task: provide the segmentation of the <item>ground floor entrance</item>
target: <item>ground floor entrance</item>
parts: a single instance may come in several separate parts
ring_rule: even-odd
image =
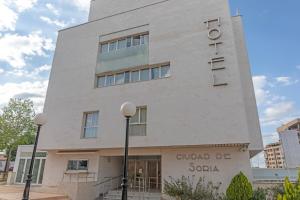
[[[132,190],[148,192],[160,192],[161,190],[161,157],[159,156],[131,156],[130,158],[129,156],[128,166],[128,170],[129,188]]]

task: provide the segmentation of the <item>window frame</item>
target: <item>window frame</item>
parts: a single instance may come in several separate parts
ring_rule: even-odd
[[[67,165],[66,170],[68,172],[87,172],[89,169],[89,159],[71,159],[67,161]],[[86,169],[79,169],[79,165],[80,161],[85,161],[87,162],[87,166]],[[76,163],[76,169],[69,169],[69,162],[72,162],[70,161],[75,161]]]
[[[99,113],[101,112],[97,111],[87,111],[89,112],[85,112],[83,113],[82,128],[81,135],[81,139],[94,139],[98,137],[99,125]],[[91,126],[87,127],[86,125],[87,119],[88,114],[94,114],[92,113],[97,113],[97,125],[95,126]],[[96,133],[94,137],[86,137],[86,129],[88,128],[96,128]]]
[[[139,46],[146,45],[150,44],[149,43],[149,32],[142,32],[144,33],[139,33],[123,37],[117,38],[112,40],[100,42],[100,49],[101,49],[100,53],[105,53],[114,52],[123,49]],[[119,48],[119,41],[123,41],[121,40],[126,40],[126,43],[124,48]],[[133,45],[134,41],[134,37],[139,37],[139,44]],[[107,45],[107,51],[105,52],[102,51],[102,45]],[[110,47],[112,43],[114,43],[116,44],[114,49],[109,49],[112,47]],[[128,46],[129,44],[129,40],[130,42],[130,46]],[[143,43],[141,42],[144,41]]]
[[[127,84],[139,82],[143,82],[147,81],[158,80],[167,78],[171,77],[171,67],[170,63],[164,62],[166,63],[160,63],[158,64],[145,66],[145,65],[125,69],[126,70],[120,70],[112,72],[108,72],[99,74],[96,75],[95,88],[100,88],[112,86]],[[121,83],[116,83],[117,77],[120,74],[124,74],[124,81]],[[148,72],[148,74],[147,79],[143,80],[141,80],[142,76],[142,72],[145,70],[149,71]],[[158,77],[154,78],[152,78],[152,72],[154,69],[158,69]],[[99,86],[99,80],[101,77],[105,78],[105,82],[104,86]],[[162,69],[164,68],[167,67],[168,69],[168,73],[163,76],[162,75]],[[134,81],[133,80],[133,73],[137,73],[138,77],[135,77],[138,79]],[[127,72],[129,78],[126,82],[125,80],[125,76]],[[112,81],[110,85],[108,85],[108,80],[110,77]]]
[[[137,111],[135,112],[138,113],[138,122],[133,122],[129,121],[129,136],[132,137],[136,136],[140,137],[144,137],[147,136],[147,122],[148,116],[147,118],[148,110],[147,106],[139,106],[137,107],[136,108]],[[130,126],[132,125],[145,125],[145,135],[131,135],[130,132],[130,128],[131,130]],[[141,122],[141,109],[146,109],[146,120],[145,122]]]

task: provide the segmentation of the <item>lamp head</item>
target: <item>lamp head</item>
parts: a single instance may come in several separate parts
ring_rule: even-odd
[[[120,110],[121,114],[125,117],[131,117],[135,115],[136,111],[136,106],[131,102],[126,102],[122,104]]]
[[[45,124],[47,120],[46,121],[46,116],[42,113],[40,113],[36,115],[34,119],[34,123],[37,125],[41,126]]]

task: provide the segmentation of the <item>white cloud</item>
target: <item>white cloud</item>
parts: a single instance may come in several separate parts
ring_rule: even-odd
[[[277,77],[276,80],[277,82],[284,85],[285,86],[292,85],[298,83],[298,80],[294,80],[290,77],[286,77],[282,76],[283,77]]]
[[[90,7],[90,0],[71,0],[71,4],[72,3],[78,8],[81,10],[86,11],[88,11]]]
[[[0,31],[14,31],[15,29],[16,23],[18,19],[19,14],[33,7],[37,2],[37,0],[0,0]]]
[[[54,15],[59,16],[59,12],[52,4],[48,3],[47,2],[46,6]]]
[[[41,80],[45,78],[39,75],[41,74],[39,73],[46,72],[50,71],[51,67],[50,65],[44,65],[39,67],[38,67],[31,71],[26,70],[22,69],[13,69],[12,71],[8,71],[7,74],[12,76],[25,78],[29,78],[35,80]]]
[[[8,63],[14,68],[21,68],[26,65],[25,60],[32,57],[37,56],[46,56],[46,51],[54,50],[54,47],[52,39],[42,37],[40,32],[34,32],[26,36],[15,34],[6,34],[0,38],[0,60]]]
[[[19,12],[22,12],[33,7],[37,2],[37,0],[15,0],[13,1],[16,7]]]
[[[274,104],[268,107],[264,110],[264,117],[262,121],[264,123],[271,123],[271,124],[275,122],[275,123],[279,121],[288,115],[293,111],[294,107],[294,103],[289,101],[284,101],[276,104]]]
[[[10,8],[8,7],[8,3],[6,1],[2,0],[0,0],[0,31],[14,31],[15,29],[16,23],[18,18],[18,14]]]
[[[40,19],[45,22],[51,25],[55,25],[58,26],[62,28],[68,25],[63,21],[55,20],[53,20],[45,16],[41,16]]]
[[[5,70],[1,68],[0,69],[0,75],[3,74],[4,74]]]
[[[1,107],[7,104],[10,98],[14,98],[21,97],[25,98],[25,97],[30,99],[34,102],[35,108],[37,112],[41,112],[43,107],[45,97],[48,84],[48,81],[34,81],[36,82],[31,82],[11,83],[6,83],[2,85],[0,85],[0,105]]]
[[[267,77],[265,76],[254,76],[253,79],[254,88],[256,97],[257,104],[260,105],[267,101],[267,99],[269,95],[269,91],[266,89],[267,85]]]

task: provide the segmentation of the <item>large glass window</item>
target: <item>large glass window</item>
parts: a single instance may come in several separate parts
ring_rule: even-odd
[[[124,82],[124,73],[118,73],[120,74],[116,74],[115,80],[116,84],[123,84]]]
[[[149,35],[144,35],[140,36],[141,41],[141,45],[146,44],[150,43],[149,42]]]
[[[130,72],[128,71],[129,72],[125,72],[124,84],[125,83],[129,83],[130,81]]]
[[[98,112],[93,112],[85,113],[84,116],[84,121],[83,134],[83,138],[95,138],[97,136],[98,122],[98,118],[99,112],[97,111]]]
[[[106,77],[105,76],[102,76],[98,77],[97,83],[98,87],[105,87],[105,83]]]
[[[168,77],[170,76],[170,66],[168,65],[164,66],[162,66],[161,69],[161,78]]]
[[[120,49],[129,48],[133,46],[135,46],[147,44],[149,43],[149,35],[147,34],[143,34],[145,35],[140,35],[130,36],[126,38],[118,39],[120,40],[115,40],[110,42],[104,43],[101,44],[101,53],[105,53],[115,51]]]
[[[67,170],[88,170],[88,160],[69,160],[67,166]]]
[[[107,53],[108,51],[108,43],[104,44],[102,44],[101,47],[101,53]]]
[[[130,120],[129,135],[132,136],[146,136],[146,132],[147,114],[147,107],[137,107],[136,113]]]
[[[125,40],[127,40],[127,44],[126,45],[127,47],[131,47],[132,45],[132,37],[129,37]]]
[[[106,86],[110,86],[115,85],[115,82],[114,75],[110,75],[106,77]]]
[[[135,82],[139,81],[139,71],[132,71],[131,74],[131,82]]]
[[[112,41],[109,45],[109,51],[115,51],[117,46],[117,41],[113,42]]]
[[[151,71],[151,79],[158,79],[159,77],[159,67],[155,67],[157,68],[152,68]]]
[[[136,36],[134,36],[133,39],[133,46],[141,45],[140,44],[140,35]]]
[[[140,79],[141,81],[145,81],[149,80],[149,69],[143,69],[142,71],[141,69]]]
[[[156,67],[152,67],[144,68],[138,70],[122,72],[116,72],[113,74],[104,75],[100,76],[97,77],[97,87],[104,87],[122,84],[133,83],[133,82],[144,81],[152,80],[169,77],[170,75],[170,65],[168,64],[166,65],[156,65]]]
[[[127,44],[127,40],[125,39],[121,39],[123,40],[119,40],[118,43],[118,49],[121,49],[126,48]]]

